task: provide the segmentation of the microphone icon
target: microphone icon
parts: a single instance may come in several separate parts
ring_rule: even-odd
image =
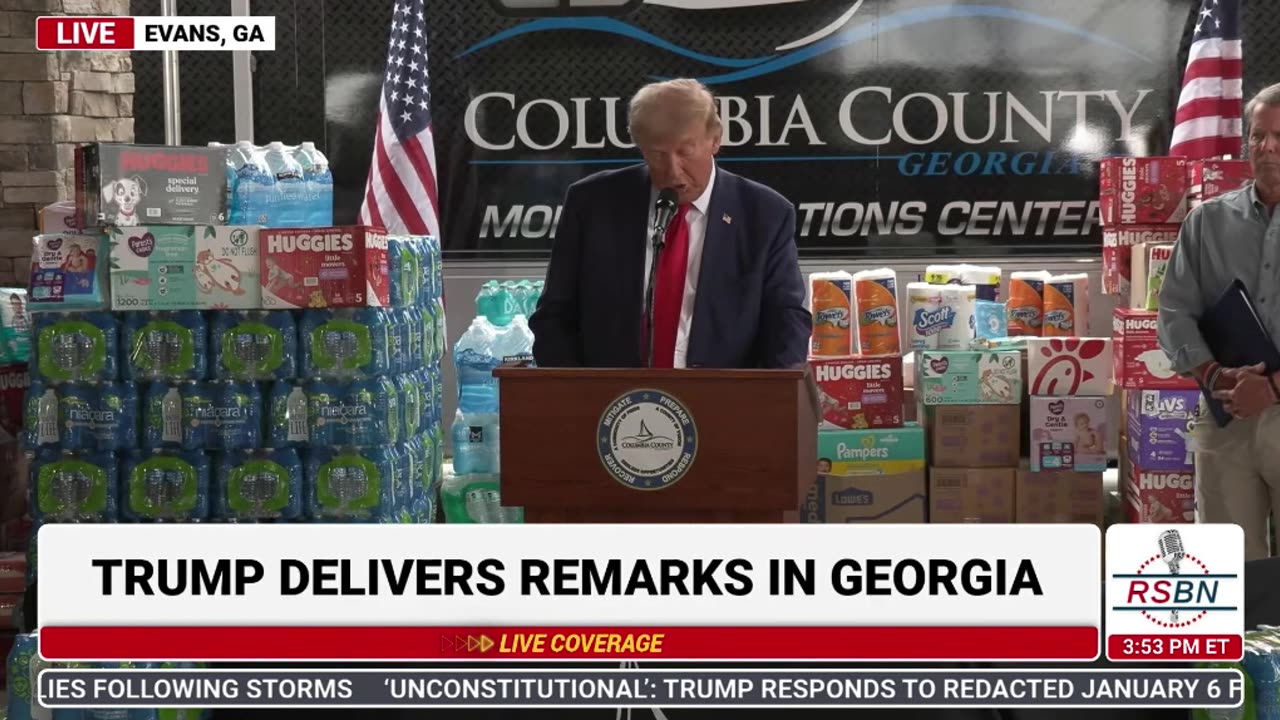
[[[1158,536],[1157,545],[1163,562],[1168,566],[1170,574],[1175,576],[1180,574],[1180,563],[1186,557],[1180,533],[1176,530],[1168,530],[1163,532]],[[1171,622],[1178,623],[1178,610],[1171,610]]]

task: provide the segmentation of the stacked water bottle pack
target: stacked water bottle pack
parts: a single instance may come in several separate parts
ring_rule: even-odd
[[[391,307],[331,308],[290,311],[45,312],[34,315],[32,381],[25,403],[25,442],[34,455],[31,476],[35,522],[260,521],[431,522],[441,468],[441,359],[444,349],[439,246],[432,238],[390,238]]]
[[[497,382],[491,372],[502,363],[532,360],[532,334],[526,321],[536,307],[543,283],[523,281],[486,282],[477,297],[477,316],[455,345],[453,357],[458,379],[459,395],[457,410],[451,430],[453,474],[445,478],[441,492],[446,521],[453,523],[522,523],[523,515],[521,508],[502,506],[500,488],[499,439],[499,398]]]

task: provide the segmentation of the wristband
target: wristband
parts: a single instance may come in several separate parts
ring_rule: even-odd
[[[1200,379],[1211,391],[1214,387],[1215,383],[1218,374],[1221,369],[1221,365],[1216,361],[1211,361],[1205,369],[1203,374]]]
[[[1207,389],[1211,392],[1215,391],[1216,389],[1217,382],[1224,368],[1215,364],[1212,370],[1209,374],[1209,378],[1206,384]]]

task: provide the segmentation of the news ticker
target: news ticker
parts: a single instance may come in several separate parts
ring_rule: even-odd
[[[1036,670],[955,669],[939,670],[645,670],[641,669],[557,670],[391,670],[45,669],[38,674],[38,702],[48,708],[242,708],[251,709],[324,708],[491,708],[770,708],[774,707],[851,708],[1035,707],[1040,708],[1234,708],[1243,705],[1244,675],[1235,669],[1137,670],[1040,669]]]
[[[1234,525],[1115,525],[1107,531],[1105,574],[1100,530],[1093,525],[488,525],[55,525],[40,528],[40,651],[47,659],[74,661],[334,661],[645,659],[715,661],[762,660],[1093,661],[1103,654],[1121,661],[1236,661],[1243,656],[1243,535]]]

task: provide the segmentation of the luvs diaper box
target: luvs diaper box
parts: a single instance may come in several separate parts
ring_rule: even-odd
[[[1083,472],[1104,472],[1107,468],[1109,448],[1108,398],[1096,396],[1062,397],[1032,396],[1030,402],[1031,471],[1060,470]]]
[[[919,425],[909,424],[901,428],[862,430],[825,430],[819,432],[816,480],[802,500],[801,522],[855,523],[864,522],[916,523],[926,521],[926,489],[924,431]]]
[[[111,227],[106,230],[110,243],[111,265],[110,277],[112,309],[120,311],[153,310],[254,309],[261,306],[261,289],[259,281],[259,228],[252,226],[214,226],[210,225]]]
[[[924,405],[1020,404],[1023,391],[1023,378],[1021,353],[1017,351],[924,351],[918,356],[916,391]]]
[[[1199,390],[1132,390],[1127,393],[1127,450],[1131,459],[1140,466],[1149,470],[1194,470],[1194,456],[1190,442],[1192,429],[1200,398]]]

